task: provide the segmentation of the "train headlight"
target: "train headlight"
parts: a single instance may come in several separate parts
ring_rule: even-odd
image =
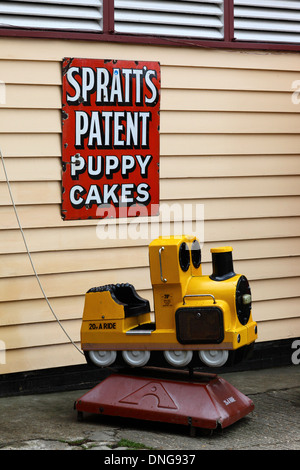
[[[242,301],[243,305],[246,305],[251,304],[252,298],[250,294],[244,294],[242,297]]]
[[[241,276],[238,281],[236,289],[236,307],[237,315],[239,320],[242,325],[246,325],[248,323],[251,311],[251,304],[252,300],[251,296],[251,292],[248,280],[245,276]]]

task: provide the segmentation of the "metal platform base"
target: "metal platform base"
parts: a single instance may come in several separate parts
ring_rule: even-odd
[[[190,430],[190,434],[194,436],[196,428],[200,428],[213,430],[219,427],[225,428],[253,411],[254,405],[252,401],[225,380],[214,374],[207,374],[197,373],[192,375],[168,373],[165,369],[163,373],[148,372],[142,376],[131,374],[112,374],[76,401],[74,407],[78,414],[78,418],[82,419],[84,412],[102,415],[114,416],[159,422],[170,423],[188,426]]]

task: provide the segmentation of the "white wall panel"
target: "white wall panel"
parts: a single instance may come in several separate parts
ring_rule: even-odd
[[[233,247],[235,269],[249,277],[253,294],[253,317],[259,324],[259,342],[299,337],[300,260],[300,128],[298,124],[300,107],[292,102],[292,83],[299,79],[299,54],[284,52],[264,52],[146,45],[28,38],[0,38],[0,79],[6,83],[6,104],[0,104],[0,144],[24,233],[43,286],[55,312],[74,341],[78,341],[85,293],[92,286],[110,283],[131,282],[142,296],[153,302],[148,263],[148,244],[153,236],[146,221],[133,221],[120,220],[115,234],[114,221],[82,220],[65,222],[61,218],[61,61],[63,57],[92,57],[159,61],[161,65],[161,156],[160,163],[161,205],[175,205],[181,209],[170,223],[151,220],[151,229],[167,228],[172,231],[186,205],[203,204],[205,217],[203,257],[203,269],[206,275],[212,273],[210,247],[229,245]],[[0,163],[0,339],[5,342],[7,363],[1,365],[1,374],[77,364],[83,359],[59,328],[40,290],[33,273],[10,199],[2,167]],[[147,237],[133,238],[128,235],[129,228]],[[195,210],[188,220],[196,221]],[[200,2],[174,2],[180,4],[196,4]],[[61,0],[60,6],[71,2]],[[105,229],[106,239],[101,238]]]
[[[245,41],[273,42],[282,43],[300,43],[300,2],[292,0],[282,1],[271,1],[265,0],[261,1],[251,0],[234,0],[234,35],[236,40]]]
[[[157,0],[115,0],[115,31],[122,33],[149,34],[154,35],[168,36],[193,37],[211,39],[223,39],[223,0],[209,1],[202,1],[198,0],[194,1],[181,0],[177,1]]]
[[[67,0],[25,1],[4,1],[0,2],[0,26],[9,27],[32,28],[80,30],[93,31],[102,31],[102,0]]]

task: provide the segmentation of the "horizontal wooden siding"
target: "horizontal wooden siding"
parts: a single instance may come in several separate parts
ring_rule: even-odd
[[[203,268],[205,273],[211,273],[210,248],[224,244],[233,246],[235,270],[246,275],[250,280],[254,298],[253,315],[259,326],[259,342],[294,337],[300,334],[299,298],[300,291],[300,150],[299,105],[292,101],[295,81],[300,80],[299,54],[209,50],[48,40],[22,39],[0,39],[0,84],[5,82],[5,98],[0,105],[0,143],[21,222],[40,280],[53,308],[65,329],[78,346],[84,294],[92,286],[117,282],[129,282],[135,285],[141,295],[149,299],[153,308],[148,262],[148,240],[115,239],[100,240],[96,235],[102,224],[92,220],[63,222],[60,215],[61,189],[61,60],[66,56],[109,58],[159,61],[161,65],[161,136],[160,187],[162,204],[204,204],[204,227]],[[0,365],[0,373],[6,373],[78,364],[85,362],[58,325],[43,297],[31,267],[11,204],[6,182],[1,168],[0,183],[0,339],[6,346],[6,362]],[[121,220],[119,226],[120,233],[126,233],[126,220]]]

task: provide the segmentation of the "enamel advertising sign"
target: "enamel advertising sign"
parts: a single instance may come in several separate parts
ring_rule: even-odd
[[[68,58],[63,61],[62,156],[63,171],[62,180],[62,215],[65,220],[84,219],[92,218],[149,216],[158,214],[159,194],[159,118],[160,96],[160,63],[154,62]]]

